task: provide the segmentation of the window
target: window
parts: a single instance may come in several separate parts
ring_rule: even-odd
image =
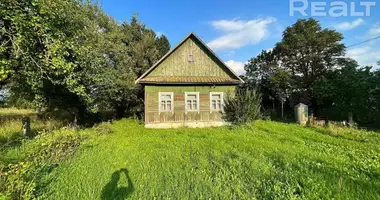
[[[219,92],[211,92],[210,95],[210,110],[213,111],[222,111],[223,109],[223,93]]]
[[[160,92],[159,95],[159,112],[173,112],[173,93],[169,92]]]
[[[188,62],[190,63],[194,63],[194,56],[192,55],[188,55]]]
[[[185,101],[186,111],[198,111],[199,109],[199,93],[197,92],[187,92],[189,93],[185,93]]]

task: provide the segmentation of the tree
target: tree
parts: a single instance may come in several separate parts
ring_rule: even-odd
[[[246,72],[243,78],[247,87],[258,90],[262,94],[263,102],[264,107],[267,103],[272,105],[273,110],[274,108],[275,92],[269,79],[274,70],[278,65],[278,60],[273,51],[262,51],[257,57],[250,59],[244,67]]]
[[[266,106],[268,101],[273,100],[273,108],[274,106],[274,99],[279,99],[283,108],[285,99],[289,99],[289,107],[302,102],[308,105],[318,106],[313,87],[315,82],[335,69],[341,57],[345,52],[345,48],[341,41],[344,37],[334,30],[324,29],[320,26],[319,22],[313,19],[300,19],[294,25],[287,27],[283,34],[282,40],[270,51],[264,51],[254,58],[251,59],[245,67],[246,72],[245,79],[248,85],[258,88],[263,93],[263,105]]]
[[[165,35],[161,35],[156,38],[156,44],[158,51],[158,57],[160,58],[164,56],[170,49],[170,44],[166,36]]]
[[[153,30],[146,28],[144,24],[138,21],[137,16],[133,16],[131,22],[120,25],[112,18],[105,14],[100,7],[90,1],[64,0],[51,1],[45,0],[5,0],[0,2],[0,89],[6,86],[13,98],[17,96],[32,102],[38,109],[46,111],[63,110],[81,120],[91,118],[91,115],[101,112],[116,112],[116,116],[124,116],[125,110],[136,111],[135,107],[141,107],[143,90],[134,84],[134,80],[159,59],[159,48],[162,52],[169,47],[165,36],[157,37]]]
[[[376,88],[376,78],[370,67],[362,67],[361,69],[356,61],[350,59],[340,60],[339,65],[340,68],[319,79],[319,80],[315,82],[314,93],[319,101],[323,101],[326,107],[330,108],[332,111],[337,110],[339,113],[334,113],[337,120],[348,119],[349,123],[353,125],[353,116],[361,123],[367,123],[375,118],[376,108],[376,99],[374,95],[374,92]],[[347,118],[341,117],[340,113],[345,113]]]
[[[269,78],[269,80],[272,86],[272,90],[273,90],[277,98],[280,100],[281,104],[281,116],[282,120],[284,116],[284,103],[286,100],[290,95],[292,91],[293,80],[292,79],[290,73],[285,70],[286,69],[279,68],[277,67]]]
[[[333,69],[336,65],[340,57],[344,56],[345,52],[345,46],[340,42],[343,38],[342,34],[337,32],[334,30],[324,29],[320,26],[319,22],[313,19],[300,19],[293,25],[289,27],[284,31],[282,41],[276,44],[274,51],[281,60],[281,65],[288,69],[297,85],[297,89],[306,92],[309,97],[313,99],[313,91],[312,86],[315,80],[327,73],[328,71]]]
[[[92,100],[84,84],[87,77],[83,70],[91,67],[89,50],[92,48],[93,42],[96,38],[97,25],[89,14],[95,10],[91,4],[83,3],[74,0],[68,1],[59,0],[54,2],[45,0],[34,1],[30,0],[22,1],[17,1],[5,0],[0,5],[2,23],[1,42],[2,63],[6,63],[1,67],[1,87],[8,83],[11,88],[16,89],[24,93],[28,93],[27,97],[34,101],[37,105],[43,105],[51,106],[57,102],[69,102],[73,105],[90,103]],[[81,108],[84,106],[78,106],[75,108]],[[80,110],[84,112],[85,108]]]

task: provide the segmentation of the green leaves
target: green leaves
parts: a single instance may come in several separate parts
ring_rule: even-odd
[[[236,94],[232,96],[231,94],[227,95],[227,96],[224,100],[224,117],[226,121],[231,122],[238,125],[246,124],[255,120],[259,119],[261,116],[261,96],[256,90],[252,90],[248,89],[241,89],[237,90]]]
[[[10,90],[12,94],[34,102],[36,106],[47,108],[47,110],[63,109],[79,119],[93,112],[116,110],[132,110],[137,106],[141,106],[142,90],[137,88],[133,81],[144,71],[148,68],[170,49],[169,43],[165,36],[156,37],[155,33],[133,16],[130,24],[126,23],[119,25],[115,20],[104,13],[101,8],[89,1],[67,0],[58,0],[54,1],[46,0],[5,0],[0,3],[0,68],[0,89],[5,86]]]

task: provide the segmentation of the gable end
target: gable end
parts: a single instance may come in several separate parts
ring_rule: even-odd
[[[193,33],[191,33],[175,47],[171,50],[157,62],[140,77],[136,81],[136,83],[153,83],[151,84],[170,83],[186,84],[197,83],[224,84],[239,84],[245,82],[234,72],[202,41]]]

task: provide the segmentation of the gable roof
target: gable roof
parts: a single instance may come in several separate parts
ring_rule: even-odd
[[[192,32],[184,38],[179,44],[172,49],[151,67],[134,82],[137,83],[158,83],[162,82],[169,83],[185,83],[189,84],[194,83],[217,83],[215,84],[231,83],[235,84],[244,83],[244,81],[230,68],[204,43],[201,39]],[[157,67],[168,57],[190,38],[195,39],[209,54],[219,62],[220,62],[221,66],[225,68],[227,72],[228,72],[236,79],[231,79],[227,80],[227,79],[200,77],[186,77],[154,78],[150,78],[145,80],[144,78],[148,75]]]

